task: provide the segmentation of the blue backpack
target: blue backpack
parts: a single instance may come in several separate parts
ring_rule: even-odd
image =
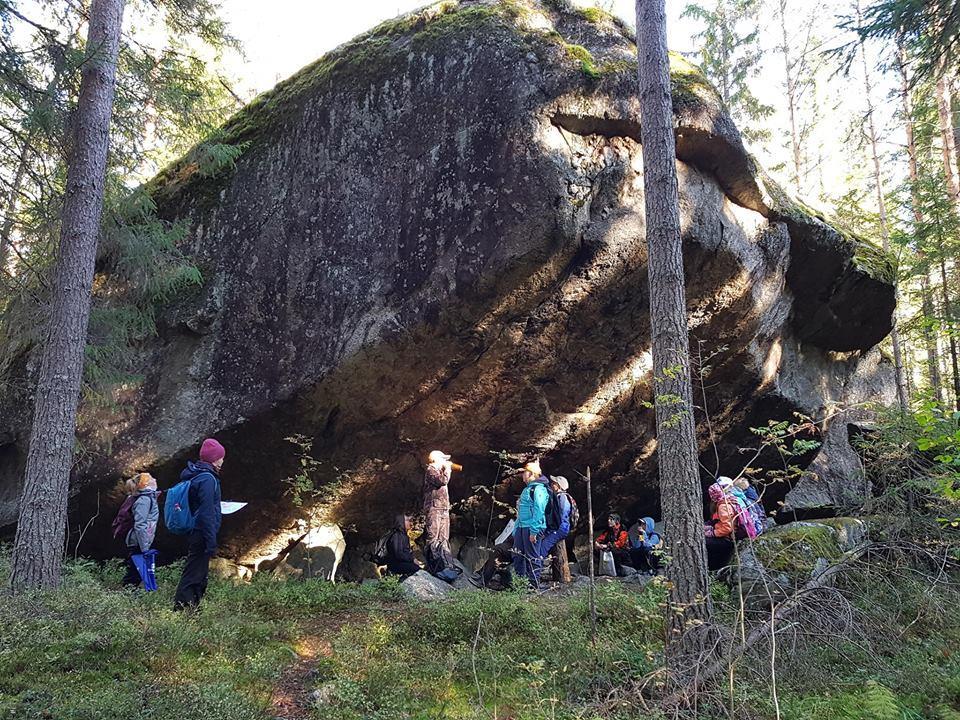
[[[187,534],[195,528],[196,520],[195,515],[190,511],[189,492],[191,485],[191,480],[183,480],[167,492],[164,508],[164,524],[171,533],[178,534]]]

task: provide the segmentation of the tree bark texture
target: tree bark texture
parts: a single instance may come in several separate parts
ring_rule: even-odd
[[[22,185],[29,160],[29,151],[30,135],[23,142],[19,156],[17,168],[13,180],[2,209],[4,216],[3,224],[0,228],[0,269],[6,268],[12,240],[11,236],[13,229],[15,216]]]
[[[877,197],[883,250],[889,253],[889,229],[878,149],[878,138],[874,118],[874,107],[872,101],[872,81],[866,57],[865,46],[861,43],[860,50],[864,73],[867,108],[868,129],[874,172],[874,181]],[[909,408],[909,396],[906,381],[896,313],[896,309],[899,305],[899,286],[895,283],[895,304],[891,335],[893,350],[898,401],[901,411],[907,412]],[[859,16],[859,4],[857,10]]]
[[[948,276],[942,248],[941,247],[939,263],[941,276],[941,297],[943,304],[943,315],[948,330],[947,334],[949,347],[952,373],[953,398],[956,409],[960,409],[960,367],[958,367],[958,349],[954,329],[952,300],[948,290]]]
[[[63,563],[69,478],[73,457],[76,417],[81,385],[97,243],[102,210],[110,124],[114,98],[116,69],[124,0],[94,0],[90,9],[87,47],[74,123],[75,132],[72,155],[69,159],[57,266],[36,395],[32,428],[12,562],[11,585],[14,592],[59,585]]]
[[[680,232],[676,160],[664,0],[636,0],[641,136],[643,163],[655,405],[658,441],[658,459],[662,509],[671,560],[667,572],[670,588],[667,621],[667,646],[668,668],[671,664],[671,647],[680,647],[679,638],[686,629],[709,619],[711,611],[702,515],[702,488],[699,473],[691,388],[689,346],[682,249]]]

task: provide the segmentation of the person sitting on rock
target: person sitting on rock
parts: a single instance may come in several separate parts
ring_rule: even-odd
[[[427,569],[431,574],[446,579],[447,572],[455,573],[455,565],[449,544],[450,522],[449,516],[450,504],[448,487],[451,475],[452,466],[450,456],[437,449],[429,453],[428,459],[429,463],[425,472],[423,484],[423,510],[425,521],[423,540],[424,544],[424,553]]]
[[[648,517],[643,517],[638,524],[636,538],[631,538],[629,553],[633,567],[639,572],[655,575],[661,564],[660,550],[662,543],[660,535],[656,532],[654,519]]]
[[[612,552],[617,576],[624,575],[623,564],[630,562],[628,531],[623,527],[619,513],[609,513],[607,520],[607,529],[598,536],[594,544],[594,550],[599,555],[607,551]]]
[[[400,514],[395,517],[395,524],[386,544],[386,558],[387,573],[391,575],[398,575],[403,579],[419,571],[421,568],[414,558],[408,533],[412,526],[412,521],[409,515]]]
[[[479,571],[467,579],[477,587],[498,590],[509,589],[512,585],[512,573],[514,536],[514,532],[509,532],[503,542],[494,545],[493,550]]]
[[[542,543],[546,528],[545,512],[549,498],[549,492],[547,488],[547,478],[543,476],[538,460],[525,464],[523,471],[523,478],[526,485],[518,500],[516,526],[514,532],[514,571],[520,576],[526,577],[534,588],[539,588],[539,577],[543,562]]]
[[[718,483],[713,483],[708,488],[708,494],[711,501],[711,520],[704,526],[708,565],[709,570],[717,570],[728,564],[733,551],[736,534],[737,500],[731,495],[725,492],[722,486]]]

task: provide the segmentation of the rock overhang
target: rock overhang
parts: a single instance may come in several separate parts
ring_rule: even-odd
[[[170,475],[203,434],[220,433],[233,441],[245,491],[264,499],[264,516],[243,530],[269,536],[291,512],[280,485],[291,464],[283,438],[296,429],[310,434],[324,463],[323,477],[350,490],[332,499],[338,521],[363,525],[384,506],[408,505],[417,494],[420,444],[454,443],[479,473],[458,480],[454,494],[464,497],[495,469],[490,449],[545,455],[561,468],[591,463],[609,478],[598,499],[652,509],[650,485],[654,441],[643,355],[648,353],[638,128],[630,35],[607,16],[588,17],[557,2],[445,2],[385,24],[333,52],[263,96],[227,123],[216,140],[243,148],[235,167],[212,179],[200,178],[190,155],[148,185],[164,215],[193,223],[185,246],[208,264],[207,283],[198,297],[175,302],[164,314],[160,340],[144,349],[144,361],[161,367],[145,382],[127,434],[118,443],[110,468],[151,465]],[[691,290],[691,304],[714,349],[748,335],[750,342],[716,358],[715,377],[726,386],[714,399],[723,458],[735,457],[737,444],[764,413],[812,412],[841,398],[858,364],[832,365],[822,358],[832,351],[865,351],[886,334],[893,293],[885,275],[888,265],[794,201],[767,178],[746,151],[715,92],[692,65],[672,58],[677,145],[687,200],[685,240],[688,270],[707,284]],[[451,110],[447,126],[426,115],[455,93],[463,108]],[[405,199],[377,193],[377,184],[391,183]],[[827,390],[809,390],[826,374],[834,375]],[[812,376],[783,389],[783,376]],[[283,176],[288,167],[308,193]],[[317,205],[311,193],[333,199]]]

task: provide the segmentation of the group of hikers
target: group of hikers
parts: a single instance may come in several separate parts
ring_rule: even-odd
[[[226,454],[225,447],[215,439],[207,438],[201,444],[198,461],[189,461],[180,476],[180,482],[167,492],[164,508],[164,523],[170,531],[187,536],[187,555],[174,600],[174,608],[178,610],[197,606],[206,592],[210,560],[217,551],[217,538],[222,519],[221,508],[220,473]],[[127,570],[123,580],[124,585],[138,586],[142,583],[146,590],[156,590],[155,570],[156,550],[152,549],[160,515],[157,480],[145,471],[126,481],[127,497],[113,521],[113,536],[124,541],[127,551],[126,560]]]
[[[500,534],[482,568],[468,578],[475,586],[496,589],[510,587],[514,575],[525,578],[531,587],[539,589],[546,558],[551,558],[551,579],[561,582],[571,582],[567,542],[581,517],[565,476],[545,476],[537,459],[522,466],[523,487],[516,504],[516,516]],[[213,438],[204,439],[196,461],[188,461],[177,485],[167,491],[164,507],[164,524],[171,532],[187,535],[187,555],[174,600],[175,610],[198,606],[207,588],[210,558],[216,553],[221,517],[220,473],[226,454],[224,446]],[[704,527],[709,569],[716,570],[729,562],[736,539],[756,536],[764,530],[766,519],[757,491],[746,479],[721,477],[709,486],[710,518]],[[157,480],[145,471],[126,481],[127,496],[113,523],[114,536],[123,540],[127,551],[125,585],[156,589],[154,573],[156,551],[152,548],[160,515]],[[457,466],[445,452],[430,451],[423,483],[423,555],[428,573],[452,583],[462,574],[450,549],[450,478]],[[609,513],[605,530],[594,539],[592,550],[596,556],[600,574],[623,575],[633,571],[656,575],[664,565],[663,540],[652,517],[644,517],[628,529],[617,512]],[[386,566],[388,573],[406,577],[422,569],[414,557],[409,534],[414,520],[407,514],[398,515],[390,533],[382,538],[371,560]]]
[[[478,587],[503,588],[511,586],[513,574],[526,578],[531,587],[538,588],[547,558],[551,558],[551,578],[562,583],[571,581],[566,541],[579,521],[579,512],[565,476],[545,476],[538,461],[530,461],[521,470],[524,486],[517,501],[515,517],[497,539],[486,562],[469,580]],[[757,492],[745,478],[721,477],[707,489],[711,504],[709,521],[703,526],[710,570],[716,570],[729,562],[736,539],[757,536],[765,527],[764,512]],[[448,487],[453,469],[458,468],[446,453],[436,450],[430,452],[423,485],[423,555],[427,572],[449,582],[455,581],[461,572],[453,557],[450,546],[450,501]],[[607,516],[607,528],[594,539],[592,551],[596,554],[601,574],[621,576],[631,571],[656,575],[663,565],[663,541],[652,518],[643,517],[629,529],[624,526],[618,513],[612,512]],[[413,519],[407,515],[398,515],[390,533],[382,539],[372,559],[386,566],[388,573],[406,577],[422,569],[414,557],[409,537]]]

